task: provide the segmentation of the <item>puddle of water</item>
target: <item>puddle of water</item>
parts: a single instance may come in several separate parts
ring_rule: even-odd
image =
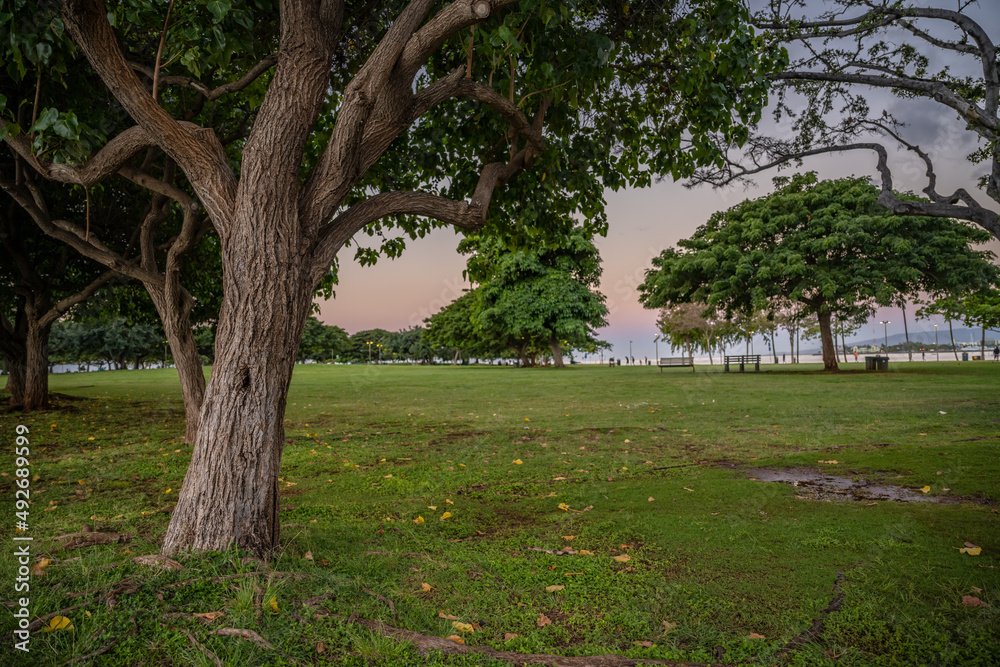
[[[746,471],[751,478],[767,482],[781,482],[791,484],[797,488],[797,495],[806,499],[821,500],[846,500],[865,501],[882,500],[900,502],[943,502],[941,497],[926,495],[918,491],[902,487],[879,484],[860,478],[856,481],[851,479],[824,474],[812,469],[789,468],[785,469],[750,469]]]

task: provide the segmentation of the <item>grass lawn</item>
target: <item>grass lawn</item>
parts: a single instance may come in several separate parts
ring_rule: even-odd
[[[461,647],[447,636],[497,651],[568,656],[619,655],[617,660],[553,664],[755,663],[793,665],[1000,665],[1000,363],[897,364],[891,372],[822,374],[817,367],[768,366],[760,374],[576,366],[565,370],[494,367],[300,366],[291,382],[282,470],[281,553],[269,566],[232,553],[178,558],[183,570],[163,570],[133,562],[136,556],[156,553],[190,457],[176,376],[172,370],[105,372],[52,376],[51,390],[67,395],[48,413],[1,415],[6,446],[0,490],[8,516],[15,513],[14,426],[30,427],[32,560],[51,559],[29,582],[32,619],[62,610],[74,627],[32,634],[29,655],[10,650],[15,618],[2,616],[0,664],[58,665],[101,651],[75,665],[509,665],[511,654],[419,652],[417,645]],[[777,468],[841,478],[854,489],[763,481],[764,471]],[[17,574],[13,522],[8,520],[0,570],[9,583]],[[868,497],[867,483],[906,488],[920,500],[899,502]],[[8,583],[1,600],[13,609],[19,596]],[[253,630],[257,636],[215,634],[221,628]],[[983,549],[977,556],[959,551],[968,542]],[[87,531],[118,537],[70,535]]]

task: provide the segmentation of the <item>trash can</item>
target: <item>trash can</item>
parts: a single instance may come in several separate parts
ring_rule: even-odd
[[[621,359],[617,359],[616,361],[616,365],[619,366],[621,365]]]
[[[968,361],[969,359],[969,357],[968,352],[963,352],[962,355],[962,361]]]

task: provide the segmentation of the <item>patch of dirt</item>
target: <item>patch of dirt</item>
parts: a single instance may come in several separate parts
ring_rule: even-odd
[[[766,482],[781,482],[790,484],[798,489],[796,495],[805,499],[818,500],[842,500],[865,501],[880,500],[896,502],[926,502],[939,503],[958,502],[960,498],[927,495],[915,490],[904,487],[876,483],[872,480],[861,478],[856,480],[823,473],[814,469],[800,468],[773,469],[765,468],[755,468],[744,471],[753,479]]]

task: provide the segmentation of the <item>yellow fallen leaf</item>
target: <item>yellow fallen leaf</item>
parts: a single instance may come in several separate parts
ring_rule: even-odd
[[[435,510],[437,509],[437,506],[428,506],[427,505],[428,509]]]
[[[577,536],[573,535],[565,535],[560,537],[565,540],[572,541]]]
[[[222,611],[213,611],[215,612],[199,613],[194,613],[193,616],[197,618],[203,618],[212,621],[226,614]]]
[[[454,643],[461,644],[465,644],[464,640],[461,637],[457,635],[451,635],[445,638],[454,642]]]
[[[475,630],[473,626],[470,624],[463,623],[455,620],[452,624],[453,628],[460,632],[467,633],[474,633]]]
[[[590,556],[594,554],[590,551],[586,550],[580,550],[579,552],[578,550],[578,555]]]
[[[523,464],[523,461],[519,459],[515,459],[512,463],[516,465],[519,465]]]
[[[451,513],[446,511],[442,515],[439,520],[443,521],[444,520],[449,518],[453,516]]]
[[[921,491],[921,492],[926,494],[927,493],[931,490],[931,487],[929,486],[925,486],[919,490]]]
[[[965,553],[972,556],[976,556],[981,555],[982,549],[976,545],[975,545],[970,542],[964,542],[964,548],[959,548],[960,553]]]
[[[453,505],[455,503],[449,499],[445,499],[445,503]]]
[[[41,629],[41,632],[49,632],[61,630],[71,630],[75,629],[70,619],[64,616],[54,616],[46,626]]]
[[[530,422],[530,419],[528,418],[524,418],[525,423],[526,422]]]
[[[269,602],[269,605],[272,610],[276,613],[280,612],[279,611],[278,603],[277,602],[276,597],[272,597]]]
[[[170,488],[169,488],[163,493],[168,494],[173,490]]]
[[[47,567],[52,563],[51,559],[44,558],[37,562],[31,567],[30,574],[34,576],[43,576],[46,574],[45,569]]]
[[[421,588],[423,592],[427,592],[431,591],[433,587],[428,584],[425,582],[421,584]]]
[[[627,554],[623,554],[613,557],[613,560],[624,563],[624,562],[628,562],[631,558],[632,557]]]
[[[418,516],[417,518],[413,520],[414,525],[415,524],[420,524],[424,523],[424,520],[422,516]]]
[[[569,511],[569,506],[565,503],[561,503],[558,505],[558,509],[565,511]]]
[[[545,588],[546,592],[551,593],[563,590],[565,589],[565,586],[559,585],[550,585]]]
[[[394,476],[391,474],[387,474],[389,475],[385,475],[384,478],[389,479],[387,478],[391,478]]]

